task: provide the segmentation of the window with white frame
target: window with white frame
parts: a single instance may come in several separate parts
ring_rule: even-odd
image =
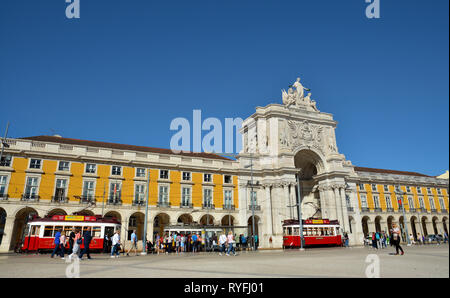
[[[85,165],[87,166],[86,167],[85,171],[86,173],[95,174],[96,172],[96,164],[89,163]]]
[[[392,209],[392,203],[391,196],[385,196],[386,203],[386,207],[389,209]]]
[[[191,199],[191,188],[189,187],[183,187],[182,190],[182,200],[181,202],[182,206],[187,207],[191,206],[190,205]]]
[[[399,184],[398,186],[397,184],[395,187],[395,192],[397,193],[401,191],[400,188]]]
[[[210,208],[211,206],[212,208],[212,189],[208,188],[205,188],[203,191],[203,201],[204,207]]]
[[[109,202],[112,203],[119,203],[121,200],[121,183],[119,182],[112,182],[110,183],[110,187]]]
[[[366,195],[362,195],[360,196],[361,202],[361,206],[362,208],[366,208],[368,207],[367,203],[367,199]]]
[[[38,178],[36,177],[27,177],[25,191],[25,198],[36,198],[38,193]]]
[[[365,184],[359,184],[359,189],[363,191],[365,190],[364,185]]]
[[[88,181],[84,181],[83,186],[83,194],[82,201],[93,201],[95,197],[95,182],[91,180],[86,180]]]
[[[232,194],[232,190],[225,190],[224,193],[224,206],[225,208],[229,208],[233,205]]]
[[[112,166],[111,170],[111,174],[113,175],[117,175],[120,176],[122,172],[121,170],[122,170],[121,166]]]
[[[191,181],[191,173],[189,172],[182,172],[182,180],[185,181]]]
[[[423,197],[419,197],[419,202],[420,208],[424,208],[423,209],[425,208]]]
[[[437,191],[438,195],[441,195],[442,193],[440,188],[437,188]]]
[[[67,179],[56,179],[56,185],[54,199],[58,201],[64,200],[66,196],[67,192]]]
[[[443,198],[439,198],[440,211],[441,210],[445,210],[444,198],[443,200]]]
[[[416,187],[418,195],[419,194],[423,193],[422,192],[421,187]]]
[[[167,170],[160,170],[160,179],[169,179],[169,171]]]
[[[377,191],[377,189],[376,184],[371,184],[372,191]]]
[[[212,182],[212,175],[210,174],[204,174],[204,182]]]
[[[30,169],[40,169],[41,167],[41,159],[31,159],[30,162]]]
[[[4,175],[1,175],[0,178],[0,198],[5,196],[6,194],[7,180],[8,176]]]
[[[146,177],[146,173],[145,168],[137,168],[136,171],[136,177]]]
[[[409,194],[411,191],[411,190],[410,186],[406,186],[406,190]]]
[[[380,208],[379,196],[373,196],[375,208],[378,208],[376,209]]]
[[[434,198],[432,197],[427,198],[429,199],[430,208],[431,210],[435,210],[435,207]]]
[[[158,202],[161,203],[168,203],[169,199],[168,192],[168,186],[164,185],[160,185],[159,188],[159,195]]]
[[[58,170],[61,171],[69,171],[69,162],[65,161],[59,161]]]
[[[351,205],[350,196],[348,195],[345,196],[346,200],[346,206],[349,207],[353,207]]]
[[[429,186],[427,189],[427,193],[430,194],[432,194],[431,188]]]
[[[145,185],[143,184],[136,184],[135,187],[135,203],[140,204],[144,202],[145,200]]]
[[[383,188],[384,186],[384,192],[388,192],[389,190],[388,185],[384,185]]]
[[[415,208],[414,203],[413,197],[408,197],[408,202],[410,210],[411,209]]]

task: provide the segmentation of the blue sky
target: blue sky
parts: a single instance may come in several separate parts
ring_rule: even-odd
[[[1,0],[0,9],[0,132],[10,120],[9,137],[59,134],[65,137],[168,148],[173,131],[169,130],[171,120],[177,117],[192,118],[192,109],[201,109],[203,118],[249,117],[256,107],[281,102],[281,90],[301,76],[305,86],[309,87],[321,111],[333,114],[338,123],[336,131],[338,148],[354,165],[419,172],[436,176],[448,169],[449,159],[449,28],[449,0],[381,0],[381,19],[367,19],[365,15],[366,4],[364,0],[269,0],[194,0],[190,1],[108,0],[81,0],[81,19],[66,19],[64,0]]]

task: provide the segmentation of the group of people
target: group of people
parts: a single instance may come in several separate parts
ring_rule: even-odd
[[[402,256],[404,253],[403,249],[400,244],[401,240],[401,232],[399,227],[395,224],[396,223],[392,224],[392,229],[390,230],[390,234],[386,233],[384,232],[386,231],[377,232],[373,232],[371,236],[371,247],[374,249],[380,249],[387,248],[388,245],[395,246],[396,251],[395,255],[399,255],[400,251]]]
[[[67,242],[69,245],[68,257],[71,259],[75,256],[82,260],[83,255],[86,254],[87,258],[91,259],[89,247],[92,239],[91,228],[87,227],[82,236],[80,228],[73,228],[68,237],[66,237],[65,233],[62,233],[62,229],[60,229],[55,233],[54,240],[55,247],[50,257],[53,258],[55,254],[60,256],[63,259],[65,259],[66,248]],[[84,242],[84,247],[81,251],[81,246]]]

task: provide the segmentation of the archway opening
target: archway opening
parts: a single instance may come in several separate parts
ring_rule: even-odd
[[[211,215],[207,214],[203,216],[202,216],[200,220],[200,225],[205,226],[210,226],[214,225],[214,217]]]
[[[134,230],[138,240],[142,240],[143,238],[144,228],[145,216],[144,214],[140,212],[136,212],[131,215],[128,222],[128,226],[127,235],[128,235],[127,239],[131,241],[131,236]]]
[[[50,211],[49,211],[46,216],[47,217],[51,217],[55,215],[67,215],[67,214],[64,210],[60,209],[54,209]]]
[[[422,217],[421,223],[422,225],[423,235],[426,236],[428,235],[427,227],[427,223],[428,221],[427,217],[423,216],[425,217]]]
[[[437,217],[433,217],[432,220],[432,224],[435,236],[436,234],[440,234],[439,233],[437,225],[438,218]]]
[[[260,238],[259,235],[259,226],[260,220],[258,216],[254,216],[254,230],[253,227],[253,218],[251,215],[248,220],[248,236],[251,237],[252,235],[256,235],[258,239]]]
[[[5,210],[2,208],[0,208],[0,245],[1,245],[4,233],[5,226],[7,214]]]
[[[34,209],[29,207],[25,207],[18,212],[15,217],[14,225],[11,239],[10,250],[18,251],[23,243],[26,232],[27,224],[34,216],[38,216],[38,212]]]
[[[412,231],[413,236],[415,240],[416,242],[418,238],[418,236],[416,228],[416,224],[417,218],[414,216],[412,216],[410,220]]]
[[[189,214],[183,214],[181,215],[180,215],[177,221],[179,224],[188,225],[192,224],[193,220],[192,216]]]
[[[362,226],[364,237],[368,237],[369,235],[369,229],[368,224],[370,220],[369,217],[365,216],[362,219]]]
[[[164,235],[164,230],[165,226],[169,225],[170,221],[170,218],[168,214],[164,213],[159,213],[159,214],[155,216],[153,223],[153,232],[155,237],[157,233],[158,234],[161,236]]]

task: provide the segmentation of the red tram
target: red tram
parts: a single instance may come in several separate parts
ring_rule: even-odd
[[[304,246],[318,246],[322,245],[333,246],[342,246],[342,239],[339,231],[340,227],[338,221],[336,220],[331,221],[327,219],[308,219],[303,221],[303,226]],[[283,246],[286,248],[300,247],[299,220],[285,220],[283,224]]]
[[[112,235],[116,229],[120,229],[121,223],[114,218],[109,218],[105,219],[100,216],[59,215],[56,215],[50,218],[36,218],[28,222],[23,243],[21,249],[23,251],[39,251],[53,250],[55,246],[54,241],[54,237],[57,231],[61,229],[61,233],[68,237],[73,228],[80,229],[82,236],[87,227],[90,227],[92,238],[89,248],[93,251],[103,249],[104,235]],[[82,250],[84,247],[84,239],[81,248]],[[69,243],[67,243],[66,248],[69,248]]]

